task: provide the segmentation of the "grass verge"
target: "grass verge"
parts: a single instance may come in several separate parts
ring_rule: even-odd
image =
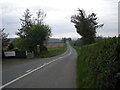
[[[65,45],[64,47],[60,47],[52,48],[48,48],[48,51],[44,52],[41,53],[39,57],[41,58],[45,58],[59,55],[63,53],[67,50],[67,47]]]

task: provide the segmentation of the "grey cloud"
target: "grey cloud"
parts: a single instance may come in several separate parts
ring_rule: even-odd
[[[5,27],[6,32],[11,34],[12,35],[16,33],[14,32],[17,32],[20,27],[21,22],[20,22],[19,18],[21,18],[21,15],[22,17],[24,10],[25,12],[26,7],[23,7],[17,6],[12,3],[8,2],[9,3],[4,3],[0,4],[1,6],[2,4],[2,12],[3,10],[2,21],[3,27]],[[110,4],[109,7],[103,8],[97,11],[99,12],[98,15],[97,14],[99,20],[97,20],[101,22],[99,23],[103,23],[105,24],[103,28],[97,30],[98,34],[101,33],[99,34],[104,33],[102,34],[107,33],[108,33],[107,36],[110,32],[113,33],[117,32],[118,28],[117,30],[117,6],[114,5],[117,5],[117,0],[102,0],[107,2],[106,3]],[[73,24],[71,24],[70,19],[71,18],[67,18],[66,20],[67,15],[66,17],[64,17],[60,20],[56,21],[58,20],[53,21],[55,20],[49,20],[47,24],[49,24],[52,29],[53,34],[56,34],[56,36],[59,34],[65,34],[65,33],[67,34],[68,32],[73,33],[71,32],[76,33],[77,33],[75,28]],[[33,8],[31,4],[31,7],[27,7],[32,11],[30,12],[34,11],[35,12],[39,10],[37,9],[40,9],[44,11],[46,13],[52,12],[53,13],[57,11],[59,12],[59,11],[64,13],[66,11],[61,11],[61,9],[44,6],[40,5],[41,6],[34,6]],[[49,17],[48,14],[47,17]],[[53,15],[52,19],[54,17]],[[76,12],[77,14],[77,11]],[[102,15],[99,15],[100,14]],[[64,18],[66,19],[63,19]]]
[[[9,24],[10,25],[15,24],[19,24],[20,21],[18,17],[16,16],[11,16],[13,15],[9,16],[2,16],[2,21],[3,25],[8,25]]]
[[[10,34],[13,35],[16,33],[14,32],[18,32],[17,31],[20,27],[20,23],[21,23],[18,17],[13,15],[9,16],[10,15],[6,16],[3,16],[2,19],[2,24],[4,29],[5,27],[5,32]]]
[[[55,8],[49,7],[48,7],[40,5],[40,6],[31,7],[30,9],[33,10],[38,11],[40,9],[44,11],[45,13],[48,12],[54,12],[60,10]]]

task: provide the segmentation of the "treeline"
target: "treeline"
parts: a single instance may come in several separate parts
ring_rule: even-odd
[[[74,46],[83,46],[84,44],[82,42],[82,38],[78,38],[78,39],[74,41]],[[99,42],[105,39],[107,37],[97,36],[93,39],[95,39],[94,42],[95,43]]]

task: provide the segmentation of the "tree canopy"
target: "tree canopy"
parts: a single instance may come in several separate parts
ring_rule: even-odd
[[[32,25],[32,18],[31,20],[32,15],[33,14],[31,14],[29,9],[26,9],[24,13],[25,14],[21,16],[23,16],[23,18],[19,20],[22,22],[21,27],[22,28],[17,30],[19,31],[16,33],[19,37],[20,35],[20,38],[25,38],[27,35],[29,30]]]
[[[27,36],[26,37],[25,41],[27,46],[26,46],[28,50],[34,50],[32,49],[36,50],[36,46],[39,45],[40,45],[41,50],[43,46],[45,41],[46,41],[48,36],[50,36],[51,32],[51,28],[50,30],[49,26],[45,25],[33,25],[30,29]]]
[[[45,48],[44,44],[47,39],[51,36],[51,30],[49,26],[43,23],[43,19],[45,18],[46,14],[40,10],[37,12],[37,16],[36,20],[33,16],[32,18],[32,14],[31,14],[29,9],[26,9],[25,13],[24,11],[23,19],[20,19],[22,23],[21,26],[21,30],[20,28],[18,32],[17,33],[17,34],[20,38],[17,39],[15,43],[18,47],[23,49],[25,50],[32,51],[36,51],[37,45],[41,45],[40,46],[41,51],[44,46]],[[35,19],[32,19],[33,18]]]
[[[85,44],[90,44],[95,42],[96,33],[96,29],[103,26],[103,24],[98,24],[97,20],[96,22],[97,18],[95,13],[93,13],[87,16],[84,10],[78,9],[78,13],[79,12],[77,15],[73,15],[71,18],[71,22],[75,24],[75,29],[76,27],[77,32],[81,37],[82,35],[82,42],[85,46]]]

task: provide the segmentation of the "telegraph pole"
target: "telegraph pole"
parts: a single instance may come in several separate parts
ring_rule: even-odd
[[[120,37],[120,0],[118,3],[118,37]]]

